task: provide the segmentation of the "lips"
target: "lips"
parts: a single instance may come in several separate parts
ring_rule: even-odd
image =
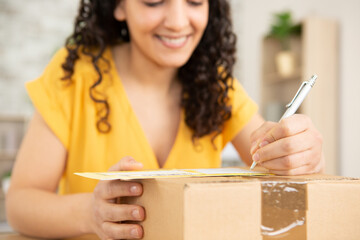
[[[157,35],[157,37],[161,42],[161,43],[167,47],[172,48],[180,48],[184,46],[186,44],[189,37],[188,35],[176,37],[172,37],[166,36]]]

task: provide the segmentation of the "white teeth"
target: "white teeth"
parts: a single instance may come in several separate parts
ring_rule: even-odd
[[[160,36],[160,38],[161,40],[170,44],[178,45],[182,44],[186,41],[187,37],[186,36],[178,38],[169,38],[162,36]]]

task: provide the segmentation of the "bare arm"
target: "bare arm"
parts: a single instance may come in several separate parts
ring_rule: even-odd
[[[60,196],[56,194],[56,190],[64,169],[66,162],[66,150],[60,141],[52,132],[38,113],[35,113],[33,118],[30,123],[28,131],[24,139],[16,160],[12,175],[10,188],[6,198],[6,207],[8,220],[13,228],[24,234],[48,238],[61,236],[65,237],[77,235],[88,232],[87,231],[84,219],[89,215],[86,211],[90,202],[91,194],[80,194],[65,196]]]
[[[66,164],[66,150],[59,140],[52,132],[39,114],[35,113],[21,147],[13,171],[10,188],[6,198],[7,217],[10,224],[14,229],[23,234],[43,238],[62,238],[76,236],[87,233],[96,233],[101,239],[133,239],[142,237],[142,228],[136,224],[119,224],[120,221],[140,221],[144,219],[144,210],[141,206],[115,204],[114,199],[124,196],[139,196],[142,192],[142,187],[138,183],[115,181],[108,181],[100,182],[93,193],[74,194],[62,196],[56,194],[56,190]],[[134,170],[143,167],[130,157],[124,157],[110,170]]]
[[[251,165],[252,161],[252,157],[250,153],[250,150],[252,142],[250,141],[251,135],[254,131],[260,127],[264,122],[264,120],[259,114],[255,114],[248,124],[238,133],[232,141],[232,143],[235,148],[238,152],[241,158],[247,165]]]

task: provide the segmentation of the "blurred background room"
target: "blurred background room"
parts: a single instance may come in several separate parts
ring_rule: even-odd
[[[324,136],[324,151],[327,162],[326,173],[351,177],[360,177],[360,150],[358,137],[360,132],[360,0],[231,0],[234,29],[238,37],[238,51],[235,76],[243,85],[251,97],[259,104],[261,113],[267,120],[278,121],[285,109],[285,105],[289,102],[302,82],[315,74],[320,77],[299,111],[310,116],[316,126]],[[54,53],[63,46],[65,39],[71,32],[79,1],[69,0],[0,0],[0,176],[2,180],[0,197],[0,231],[11,231],[5,222],[4,197],[11,175],[11,169],[28,121],[34,110],[25,90],[24,83],[39,77]],[[224,166],[242,165],[233,147],[228,145],[223,152]],[[285,53],[290,56],[290,60],[285,60],[285,70],[277,60]]]

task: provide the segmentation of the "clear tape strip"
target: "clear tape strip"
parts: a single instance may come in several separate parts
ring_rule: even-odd
[[[273,181],[265,181],[261,183],[262,195],[262,220],[261,233],[264,240],[277,239],[306,239],[306,221],[307,199],[307,188],[305,182],[295,182]]]

